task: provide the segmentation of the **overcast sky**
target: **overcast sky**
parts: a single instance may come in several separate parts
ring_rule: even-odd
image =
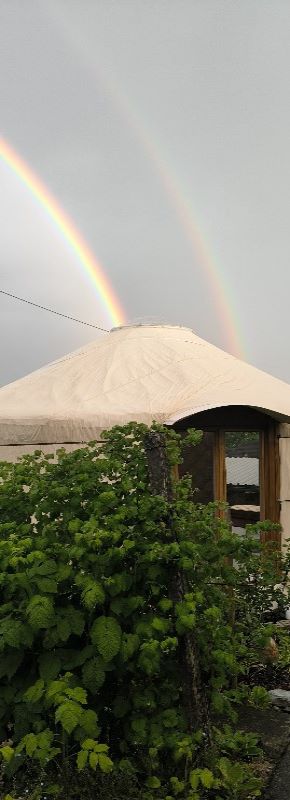
[[[147,320],[184,324],[209,341],[233,352],[235,337],[248,361],[290,382],[290,80],[290,0],[43,0],[0,0],[0,132],[55,195],[100,261],[125,310],[128,322]],[[77,258],[26,187],[0,159],[0,288],[110,329],[111,320]],[[0,295],[0,385],[11,381],[96,337],[94,331],[30,308]],[[229,333],[230,317],[236,330]]]

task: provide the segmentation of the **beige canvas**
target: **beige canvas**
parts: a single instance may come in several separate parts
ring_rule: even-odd
[[[0,389],[0,446],[56,444],[86,442],[99,437],[104,429],[133,420],[150,423],[154,420],[168,424],[199,411],[222,406],[239,405],[251,406],[267,412],[281,421],[290,422],[290,386],[275,378],[237,359],[196,336],[190,329],[176,326],[151,326],[126,327],[115,330],[84,347],[23,378]]]
[[[280,501],[290,501],[290,438],[280,438],[279,441],[280,465]]]
[[[280,521],[282,528],[282,546],[287,543],[287,539],[290,539],[290,502],[283,501],[281,504],[280,515]]]

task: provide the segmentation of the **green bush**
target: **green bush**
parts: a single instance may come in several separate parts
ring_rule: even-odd
[[[14,465],[2,464],[0,490],[0,727],[4,794],[9,791],[30,762],[43,777],[43,788],[29,795],[36,798],[58,793],[62,797],[75,797],[73,785],[81,786],[83,770],[91,769],[94,775],[94,798],[101,787],[113,787],[107,798],[123,797],[121,786],[127,785],[124,796],[143,800],[258,797],[258,783],[244,763],[229,759],[232,753],[230,728],[206,741],[199,714],[199,703],[210,706],[211,716],[226,715],[235,721],[235,706],[247,693],[236,684],[269,636],[269,626],[263,626],[261,607],[277,596],[272,558],[261,556],[255,537],[235,538],[214,504],[205,507],[193,504],[190,480],[186,478],[155,495],[148,470],[147,427],[133,424],[105,433],[101,450],[96,442],[71,454],[59,450],[57,463],[39,451]],[[180,459],[178,435],[154,429],[165,445],[169,465]],[[184,642],[190,643],[200,676],[192,674]],[[256,754],[253,740],[242,745],[242,733],[239,750]],[[82,797],[86,799],[90,781],[83,781]],[[64,794],[64,776],[68,774],[67,787]]]

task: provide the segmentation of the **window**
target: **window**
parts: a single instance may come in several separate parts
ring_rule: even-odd
[[[226,431],[224,435],[225,453],[226,494],[233,531],[243,536],[247,524],[257,522],[260,518],[260,433],[256,431]]]
[[[245,524],[267,519],[275,523],[280,521],[279,490],[279,455],[277,423],[267,414],[252,408],[240,406],[231,406],[211,409],[181,420],[175,427],[183,435],[188,428],[193,427],[203,431],[203,441],[195,448],[188,448],[180,472],[181,476],[188,472],[192,476],[193,486],[199,489],[196,500],[205,503],[213,500],[220,501],[228,501],[232,526],[243,535]],[[262,534],[263,538],[278,541],[280,535],[270,530],[269,534]]]

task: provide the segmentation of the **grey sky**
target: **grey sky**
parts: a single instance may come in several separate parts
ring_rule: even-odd
[[[210,267],[220,282],[247,360],[289,381],[290,213],[290,7],[289,0],[123,0],[0,0],[0,101],[2,134],[49,187],[101,261],[124,307],[129,321],[141,319],[185,324],[215,344],[231,349],[211,279],[198,247],[191,242],[187,221],[199,232],[210,255]],[[75,256],[26,188],[6,166],[0,163],[0,288],[110,328],[110,320]],[[1,385],[94,338],[93,331],[28,308],[0,295]]]

